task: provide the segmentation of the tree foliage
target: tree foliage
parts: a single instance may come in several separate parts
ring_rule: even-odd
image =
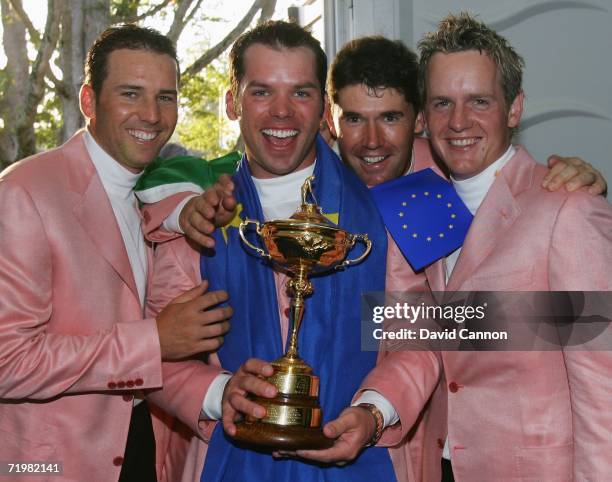
[[[0,9],[3,31],[3,46],[7,62],[0,75],[0,168],[35,152],[55,146],[70,137],[83,122],[78,107],[78,94],[86,52],[93,41],[108,25],[121,22],[141,23],[154,16],[169,20],[169,28],[165,33],[176,43],[190,22],[216,19],[206,15],[206,0],[47,0],[47,20],[42,31],[36,29],[24,8],[22,0],[0,0]],[[182,123],[177,130],[180,142],[209,156],[221,155],[229,146],[218,143],[229,131],[229,125],[219,113],[221,96],[226,87],[226,68],[217,59],[241,33],[254,23],[272,18],[277,0],[252,0],[252,4],[242,19],[229,28],[227,35],[216,44],[203,49],[194,62],[183,69]]]
[[[235,141],[235,136],[232,137],[232,129],[222,112],[224,104],[223,97],[229,86],[227,71],[224,64],[210,64],[198,75],[189,78],[181,85],[181,121],[177,127],[177,131],[179,143],[201,153],[204,158],[211,159],[225,154],[232,148]]]

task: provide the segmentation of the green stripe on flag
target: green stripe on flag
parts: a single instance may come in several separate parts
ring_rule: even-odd
[[[199,192],[212,185],[223,174],[233,175],[241,158],[241,154],[235,151],[219,158],[208,161],[204,159],[192,156],[179,156],[166,159],[158,158],[146,167],[134,189],[137,196],[141,202],[148,203],[156,202],[178,192],[192,191]]]

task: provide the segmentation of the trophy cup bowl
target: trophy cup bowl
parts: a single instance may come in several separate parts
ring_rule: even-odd
[[[371,242],[365,234],[352,234],[336,226],[324,217],[319,206],[306,201],[308,194],[314,199],[311,185],[314,175],[307,179],[302,187],[302,203],[300,208],[290,219],[276,220],[263,223],[247,219],[240,224],[239,233],[243,242],[261,257],[268,260],[291,275],[287,288],[291,298],[289,319],[290,335],[287,351],[282,357],[272,362],[274,374],[266,379],[278,388],[278,394],[275,398],[249,397],[266,408],[266,415],[262,420],[248,416],[237,424],[237,431],[234,439],[243,443],[279,450],[320,449],[330,447],[334,441],[324,436],[321,428],[322,412],[318,401],[319,379],[313,372],[312,368],[298,356],[297,337],[304,311],[304,298],[312,294],[313,290],[309,276],[340,269],[360,262],[367,257],[371,249]],[[253,245],[246,237],[245,231],[252,224],[265,249]],[[365,244],[364,252],[355,259],[347,261],[346,257],[357,241]]]

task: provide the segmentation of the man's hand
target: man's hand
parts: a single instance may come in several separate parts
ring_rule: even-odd
[[[234,436],[236,432],[236,427],[234,422],[242,418],[243,414],[249,415],[259,419],[263,418],[266,414],[265,408],[253,402],[246,398],[247,393],[263,397],[271,398],[275,396],[278,391],[276,387],[261,378],[273,375],[274,371],[273,367],[268,363],[258,359],[252,358],[244,363],[226,384],[223,395],[222,402],[222,421],[225,432],[230,436]]]
[[[323,463],[334,463],[338,465],[343,465],[355,459],[366,445],[372,438],[376,430],[376,421],[369,411],[360,407],[349,407],[344,410],[337,419],[328,423],[324,427],[323,432],[326,437],[336,439],[333,446],[331,448],[320,450],[299,450],[294,453],[299,457]]]
[[[166,361],[182,359],[198,353],[213,351],[219,348],[223,342],[223,335],[230,329],[229,319],[234,311],[229,307],[212,308],[221,303],[227,301],[229,295],[224,291],[206,292],[208,284],[205,280],[197,287],[184,293],[170,302],[159,314],[156,319],[161,349],[162,360]]]
[[[557,155],[553,155],[548,158],[549,172],[543,179],[542,186],[550,191],[556,191],[564,185],[567,191],[574,191],[582,187],[589,187],[588,192],[594,195],[604,194],[607,189],[607,183],[599,171],[595,169],[592,165],[578,157],[562,157]]]
[[[206,190],[200,195],[189,200],[183,208],[179,216],[179,224],[186,236],[202,246],[213,249],[215,243],[212,235],[215,229],[228,223],[233,217],[237,202],[233,195],[234,185],[229,175],[223,174],[218,180],[213,187]]]

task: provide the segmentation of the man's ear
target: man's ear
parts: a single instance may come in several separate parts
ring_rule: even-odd
[[[80,109],[82,113],[87,119],[91,119],[95,118],[96,114],[96,98],[95,93],[91,85],[87,84],[82,84],[79,94],[79,99]]]
[[[421,135],[426,128],[426,124],[425,119],[423,112],[424,111],[419,111],[416,116],[415,122],[414,133],[417,135]]]
[[[330,132],[333,137],[337,139],[339,135],[339,129],[334,120],[334,111],[340,109],[337,105],[330,101],[325,113],[325,118],[327,122]]]
[[[226,113],[229,119],[233,121],[237,120],[239,114],[236,110],[236,108],[234,96],[230,89],[225,94],[226,109]]]
[[[330,133],[333,138],[337,140],[338,134],[335,124],[333,120],[332,107],[333,104],[327,99],[325,103],[324,112],[324,122],[326,122]]]
[[[512,129],[518,126],[522,116],[524,101],[524,92],[520,91],[515,98],[510,106],[508,114],[508,127]]]

